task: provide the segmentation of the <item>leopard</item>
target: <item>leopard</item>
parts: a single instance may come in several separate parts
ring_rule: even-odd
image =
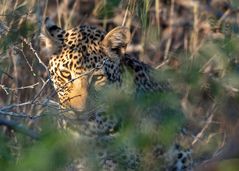
[[[107,33],[102,29],[95,26],[83,25],[66,30],[60,27],[50,18],[46,16],[45,23],[45,27],[47,36],[52,45],[51,47],[52,53],[48,64],[50,77],[59,99],[62,108],[69,108],[81,112],[85,110],[89,93],[89,89],[92,84],[97,87],[106,85],[107,84],[121,86],[123,81],[123,73],[126,67],[133,75],[133,79],[136,91],[136,93],[147,92],[162,92],[172,90],[168,82],[161,81],[161,82],[156,81],[151,75],[152,68],[137,58],[126,53],[126,49],[131,39],[131,34],[129,29],[124,26],[118,26]],[[83,132],[89,136],[95,134],[97,138],[111,134],[119,129],[119,121],[105,119],[104,112],[96,112],[88,117],[87,122],[81,123],[84,130]],[[135,157],[129,159],[125,162],[128,167],[124,169],[129,169],[137,170],[137,166],[139,162],[139,154],[126,154]],[[105,157],[101,157],[101,161],[107,169],[105,170],[112,170],[107,167],[115,168],[115,159],[112,159],[110,154]],[[119,152],[119,154],[124,154],[126,153]],[[127,152],[128,150],[122,150]],[[181,168],[183,166],[179,164]],[[175,170],[182,171],[180,169]],[[179,163],[179,161],[174,163]]]

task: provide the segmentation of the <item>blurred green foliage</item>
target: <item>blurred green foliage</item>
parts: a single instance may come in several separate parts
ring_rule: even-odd
[[[151,0],[140,0],[136,2],[136,8],[135,10],[136,14],[139,18],[141,22],[143,30],[144,29],[146,29],[149,25],[150,22],[149,17],[149,11],[153,1]]]
[[[13,136],[16,138],[11,137],[7,137],[6,135],[1,134],[1,139],[0,161],[1,165],[0,166],[0,170],[9,171],[32,170],[40,170],[38,171],[47,170],[57,170],[64,165],[67,161],[67,156],[71,146],[69,136],[65,133],[63,133],[56,129],[56,127],[53,127],[52,120],[45,118],[42,127],[42,133],[39,140],[33,140],[25,135],[15,132]]]
[[[121,1],[122,0],[105,0],[101,1],[103,2],[101,9],[99,12],[98,16],[100,19],[111,18],[114,16],[114,12],[116,11],[114,11],[118,6]]]

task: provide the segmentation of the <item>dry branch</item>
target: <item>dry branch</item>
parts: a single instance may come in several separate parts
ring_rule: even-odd
[[[36,139],[36,140],[40,138],[38,134],[37,133],[22,125],[20,125],[16,122],[11,120],[8,120],[0,119],[0,124],[1,126],[5,126],[15,131],[23,134],[32,138],[32,139]]]

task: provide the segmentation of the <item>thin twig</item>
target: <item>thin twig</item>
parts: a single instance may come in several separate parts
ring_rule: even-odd
[[[31,42],[28,42],[25,38],[21,37],[21,40],[27,44],[32,52],[33,52],[37,59],[40,64],[44,67],[47,72],[48,72],[48,68],[40,58],[36,51],[33,47]]]
[[[123,21],[121,26],[125,26],[125,23],[128,15],[128,11],[129,5],[127,5],[127,8],[124,16]]]
[[[166,60],[162,62],[162,63],[155,67],[155,69],[158,69],[169,63],[169,59]]]
[[[0,87],[3,89],[14,91],[18,90],[31,89],[35,88],[35,86],[36,86],[40,83],[38,82],[36,83],[31,85],[25,86],[14,88],[7,87],[4,85],[0,84]]]
[[[0,68],[0,72],[1,72],[6,75],[11,79],[15,79],[13,77],[4,71]]]
[[[50,79],[47,79],[43,84],[43,85],[40,90],[35,96],[32,100],[32,102],[33,104],[40,95],[48,83],[49,83]]]
[[[33,68],[30,64],[30,63],[27,58],[23,50],[24,49],[21,49],[17,47],[14,48],[18,50],[22,53],[22,54],[26,62],[30,69],[30,71],[34,74],[32,75],[36,75],[34,72]]]
[[[210,115],[207,120],[206,123],[202,129],[196,136],[193,142],[192,143],[193,146],[200,138],[201,140],[201,138],[206,130],[212,122],[213,116],[214,118],[214,112],[213,114],[214,110],[215,112],[216,104],[215,105],[214,103],[212,107],[210,111],[209,109],[207,116]]]
[[[15,107],[19,107],[27,105],[32,104],[31,101],[26,101],[28,102],[24,102],[19,104],[13,104],[5,106],[1,108],[0,109],[1,111],[5,111],[11,109]]]

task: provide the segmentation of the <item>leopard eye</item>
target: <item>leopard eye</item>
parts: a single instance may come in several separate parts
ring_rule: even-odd
[[[69,71],[65,70],[60,70],[60,74],[62,77],[67,79],[69,80],[73,79],[71,77],[71,73]]]

